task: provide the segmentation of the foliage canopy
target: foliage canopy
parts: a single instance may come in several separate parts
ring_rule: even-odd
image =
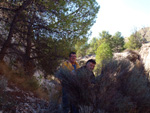
[[[96,15],[98,13],[99,7],[98,3],[94,0],[36,0],[18,0],[20,1],[12,0],[5,0],[0,2],[0,20],[6,27],[0,29],[7,31],[2,33],[1,31],[0,36],[2,36],[0,55],[0,60],[3,60],[6,55],[10,58],[14,58],[13,60],[19,59],[23,64],[25,71],[30,71],[26,73],[32,75],[34,69],[30,68],[37,66],[42,69],[47,73],[53,73],[59,63],[61,59],[67,58],[69,52],[76,49],[74,47],[78,40],[80,40],[83,38],[87,38],[90,33],[89,31],[92,25],[95,23]],[[44,68],[47,67],[47,69]]]

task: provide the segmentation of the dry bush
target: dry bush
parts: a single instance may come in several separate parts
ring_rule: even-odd
[[[111,60],[111,61],[104,63],[102,69],[101,67],[102,72],[101,75],[97,76],[94,84],[91,83],[87,72],[83,72],[76,74],[74,74],[66,70],[60,70],[57,74],[57,76],[61,79],[63,87],[68,91],[68,97],[72,103],[76,104],[78,106],[89,106],[93,108],[92,111],[86,112],[89,113],[95,113],[93,112],[99,113],[96,111],[100,110],[104,112],[113,113],[146,113],[150,112],[150,84],[144,70],[142,66],[138,66],[138,67],[132,63],[126,60],[121,60],[117,61],[115,60]]]
[[[79,107],[81,113],[82,110],[82,113],[86,111],[86,113],[93,113],[99,110],[99,107],[97,110],[96,105],[96,98],[94,85],[95,84],[91,83],[90,74],[89,72],[85,70],[83,71],[78,72],[78,74],[73,73],[69,71],[66,69],[60,69],[58,73],[55,75],[61,80],[62,86],[63,88],[64,86],[64,88],[68,93],[68,97],[71,102],[72,103],[77,106]],[[88,109],[86,109],[88,108],[83,106],[89,106],[90,108]],[[92,106],[92,110],[91,108]]]
[[[30,91],[34,93],[37,97],[47,100],[49,100],[49,94],[44,91],[39,85],[38,81],[37,80],[34,76],[28,76],[23,73],[25,72],[23,72],[21,67],[17,69],[14,70],[5,63],[4,62],[0,62],[0,76],[4,76],[8,81],[8,85],[14,84],[16,86],[21,89],[25,91]]]
[[[142,65],[141,67],[139,67],[133,66],[132,63],[129,62],[125,60],[122,61],[112,61],[104,65],[104,66],[102,69],[103,74],[102,72],[100,83],[100,88],[104,88],[104,89],[100,91],[103,91],[103,96],[101,93],[102,98],[101,101],[106,103],[101,103],[101,107],[105,109],[110,112],[113,112],[114,110],[121,113],[133,111],[134,108],[137,112],[144,113],[148,111],[150,106],[150,88],[148,79],[144,72]],[[108,100],[109,102],[109,103],[107,102]]]
[[[8,110],[13,107],[16,103],[16,100],[9,100],[11,99],[11,95],[9,94],[7,94],[6,89],[8,85],[8,83],[7,79],[2,76],[0,76],[0,111],[1,109],[4,113],[7,109]]]
[[[2,106],[2,105],[5,101],[6,100],[4,96],[5,94],[5,90],[7,86],[7,80],[5,78],[1,77],[0,78],[0,106]]]
[[[55,87],[55,88],[52,89],[49,96],[49,103],[47,107],[44,108],[46,109],[40,109],[39,113],[61,113],[61,109],[60,105],[61,101],[60,98],[61,100],[61,90],[59,85],[57,83]]]
[[[57,74],[61,80],[62,81],[62,85],[69,93],[69,95],[68,95],[70,99],[73,103],[80,104],[88,105],[90,100],[91,103],[93,100],[93,98],[90,98],[90,95],[93,95],[91,91],[89,91],[93,88],[90,81],[90,76],[87,75],[89,74],[85,71],[80,73],[81,74],[76,75],[73,73],[67,70],[61,69]],[[74,99],[75,98],[77,99]]]
[[[13,72],[12,72],[10,67],[3,62],[0,62],[0,75],[4,75],[8,76],[13,74]]]
[[[91,106],[79,106],[80,110],[79,108],[79,113],[107,113],[101,110],[93,110],[95,109]]]

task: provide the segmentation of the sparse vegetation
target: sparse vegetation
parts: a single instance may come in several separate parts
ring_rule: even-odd
[[[52,113],[61,113],[61,86],[55,79],[53,82],[53,88],[48,86],[44,87],[45,84],[40,85],[36,78],[33,75],[36,70],[40,70],[43,74],[39,76],[39,80],[43,81],[43,78],[53,77],[59,66],[62,61],[67,58],[70,51],[76,51],[78,57],[83,57],[87,55],[96,55],[96,60],[97,64],[95,68],[96,79],[95,83],[91,83],[88,72],[84,71],[77,74],[73,74],[66,70],[59,70],[56,76],[69,93],[69,97],[70,101],[79,107],[80,113],[150,113],[150,83],[144,67],[140,61],[140,56],[132,51],[130,51],[131,55],[127,57],[128,61],[124,60],[111,60],[114,52],[122,52],[124,49],[139,50],[143,43],[150,41],[150,34],[149,27],[145,27],[138,31],[137,30],[128,37],[128,42],[124,43],[124,38],[119,31],[112,35],[107,31],[102,31],[98,37],[93,38],[91,42],[88,42],[91,27],[95,23],[97,14],[100,7],[96,0],[0,0],[0,109],[7,113],[14,112],[18,108],[18,112],[24,112],[20,109],[23,105],[26,110],[31,106],[36,108],[35,109],[31,109],[25,112]],[[23,98],[34,95],[38,101],[29,102]],[[83,65],[86,63],[82,61],[81,64]],[[34,94],[27,93],[25,92],[31,92]]]
[[[66,70],[62,70],[57,74],[61,76],[62,83],[63,85],[69,93],[69,98],[72,102],[80,107],[81,106],[80,110],[83,110],[85,105],[90,110],[85,113],[93,113],[99,111],[101,111],[109,113],[115,112],[116,113],[146,113],[150,112],[150,84],[147,76],[143,70],[142,67],[137,67],[133,65],[134,64],[126,60],[119,60],[121,61],[112,60],[112,61],[104,63],[102,69],[102,74],[96,77],[96,82],[97,83],[93,84],[89,81],[88,74],[89,73],[83,72],[76,76]]]
[[[39,85],[38,81],[37,80],[33,75],[33,77],[25,76],[23,72],[20,73],[19,69],[15,70],[12,70],[11,67],[10,69],[8,65],[3,62],[3,64],[1,61],[0,65],[1,69],[0,67],[0,74],[1,72],[0,76],[2,76],[6,78],[7,81],[8,79],[8,84],[13,84],[17,86],[17,87],[27,91],[31,91],[41,98],[48,99],[49,95],[45,93]]]
[[[5,93],[6,92],[4,92],[7,85],[7,81],[2,77],[0,77],[0,106],[2,106],[3,102],[4,104],[5,98],[4,97]],[[2,109],[1,107],[0,109]]]

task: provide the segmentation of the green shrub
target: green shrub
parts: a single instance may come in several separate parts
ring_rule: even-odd
[[[104,60],[108,60],[112,58],[113,54],[112,55],[112,51],[108,43],[105,42],[101,44],[98,48],[96,52],[96,60],[97,64],[94,70],[94,71],[96,74],[97,76],[101,71],[102,63]]]
[[[29,78],[31,79],[27,79],[27,80],[24,84],[24,86],[28,88],[30,90],[35,90],[39,88],[39,84],[37,79],[34,77]]]

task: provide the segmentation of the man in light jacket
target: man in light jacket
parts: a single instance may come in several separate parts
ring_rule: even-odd
[[[62,103],[63,113],[69,113],[70,109],[72,110],[71,113],[79,113],[78,109],[72,104],[71,104],[69,100],[68,99],[67,92],[62,86]],[[74,52],[70,52],[69,56],[69,60],[65,61],[64,63],[63,61],[62,68],[67,69],[74,73],[76,69],[78,69],[80,67],[78,63],[76,61],[76,53]]]

